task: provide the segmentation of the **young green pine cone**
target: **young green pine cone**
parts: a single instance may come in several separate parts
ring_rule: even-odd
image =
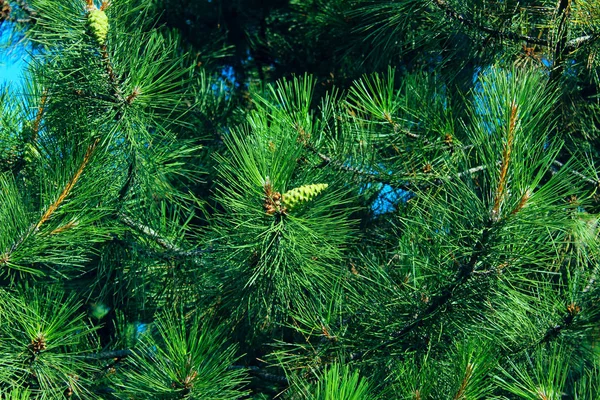
[[[282,196],[282,202],[288,211],[290,211],[296,206],[302,203],[309,201],[318,195],[324,190],[328,187],[328,184],[311,184],[292,189],[286,192]]]
[[[92,35],[101,46],[105,44],[108,31],[109,27],[108,18],[104,11],[96,9],[89,11],[88,16],[88,24],[90,31]]]

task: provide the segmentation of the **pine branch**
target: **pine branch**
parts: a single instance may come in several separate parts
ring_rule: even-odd
[[[423,321],[432,316],[441,308],[452,300],[455,291],[466,283],[473,275],[480,275],[475,269],[476,265],[484,254],[489,238],[493,222],[491,219],[484,227],[480,238],[475,245],[467,263],[461,265],[452,282],[440,289],[437,295],[433,297],[426,308],[418,312],[411,322],[406,323],[401,329],[390,334],[392,338],[377,346],[373,349],[368,350],[351,354],[350,359],[355,360],[363,358],[366,354],[374,350],[391,345],[421,325]]]
[[[445,12],[447,16],[454,20],[455,20],[468,27],[473,28],[496,37],[504,38],[517,41],[524,41],[528,43],[544,46],[548,46],[549,44],[547,40],[525,35],[518,34],[510,31],[501,31],[485,26],[462,14],[453,9],[445,0],[432,0],[435,5],[440,9]]]
[[[500,31],[484,26],[452,9],[445,0],[432,0],[439,8],[446,12],[446,13],[450,18],[458,21],[466,26],[474,28],[486,33],[490,34],[495,37],[500,37],[515,40],[524,41],[528,43],[542,46],[549,47],[551,43],[548,40],[525,35],[521,35],[514,32],[506,31]],[[565,42],[563,47],[566,51],[571,52],[585,44],[593,41],[600,37],[599,33],[594,33],[578,37]],[[564,6],[560,9],[565,10]]]
[[[499,37],[517,41],[524,41],[528,43],[548,47],[552,44],[548,40],[526,35],[522,35],[509,31],[500,31],[481,24],[451,8],[445,0],[431,0],[442,10],[451,18],[468,27],[476,29],[482,32],[487,33],[495,37]],[[585,44],[595,40],[600,36],[597,32],[566,41],[566,38],[563,42],[562,49],[571,52]],[[563,13],[567,9],[566,0],[561,0],[558,11]],[[563,39],[567,37],[565,35]]]
[[[480,239],[475,245],[468,262],[460,266],[459,270],[451,283],[440,290],[439,294],[432,299],[428,307],[418,313],[416,317],[411,322],[407,324],[400,330],[392,333],[391,337],[398,338],[403,337],[414,329],[425,319],[432,315],[443,306],[449,302],[452,298],[456,289],[466,283],[473,274],[477,263],[484,252],[489,236],[491,227],[489,223],[484,228]]]
[[[567,312],[563,317],[560,323],[553,326],[548,329],[543,337],[536,345],[540,345],[548,342],[555,338],[564,330],[570,327],[575,319],[576,313],[574,312]]]
[[[567,20],[570,12],[571,0],[560,0],[556,12],[560,19],[556,31],[557,33],[556,44],[554,48],[553,68],[550,74],[550,82],[554,82],[562,75],[563,69],[564,50],[565,50],[568,31],[567,28]]]

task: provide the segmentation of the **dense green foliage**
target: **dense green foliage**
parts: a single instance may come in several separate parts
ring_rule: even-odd
[[[599,223],[600,103],[600,6],[593,0],[526,1],[378,0],[202,1],[198,0],[0,0],[0,31],[13,33],[3,50],[26,49],[29,61],[23,84],[0,89],[0,399],[307,399],[330,400],[408,399],[600,399]]]

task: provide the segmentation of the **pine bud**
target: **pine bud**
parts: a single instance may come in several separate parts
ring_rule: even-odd
[[[91,315],[98,320],[100,320],[104,318],[109,312],[111,308],[105,304],[103,303],[93,303],[90,305],[91,311]]]
[[[109,27],[108,18],[103,10],[94,9],[89,11],[88,16],[88,25],[92,35],[101,46],[105,44],[108,31]]]
[[[282,195],[282,201],[288,211],[292,210],[293,208],[302,203],[310,201],[328,187],[328,184],[311,184],[292,189],[288,191]]]

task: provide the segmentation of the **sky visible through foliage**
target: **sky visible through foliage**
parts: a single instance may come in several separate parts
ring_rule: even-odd
[[[9,25],[11,24],[5,22],[0,29],[0,85],[10,84],[11,85],[17,84],[21,81],[23,70],[26,64],[27,55],[22,46],[12,47],[8,47],[8,43],[12,30]]]

